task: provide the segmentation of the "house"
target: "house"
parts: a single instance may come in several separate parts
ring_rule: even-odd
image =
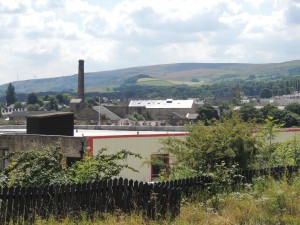
[[[7,109],[5,109],[1,108],[1,115],[6,118],[7,118],[12,114],[15,112],[23,112],[25,111],[26,113],[27,109],[26,108],[14,109],[14,106],[13,105],[9,105],[11,106],[7,107]]]
[[[128,107],[129,109],[129,115],[135,112],[142,115],[150,114],[153,120],[165,121],[169,124],[174,124],[174,120],[182,120],[182,124],[188,113],[196,113],[197,107],[193,100],[178,100],[169,99],[165,100],[131,100]]]

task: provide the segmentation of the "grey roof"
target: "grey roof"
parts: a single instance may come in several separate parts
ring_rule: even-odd
[[[178,108],[192,108],[194,101],[195,100],[176,100],[169,99],[165,100],[131,100],[129,104],[129,107],[137,107],[156,108],[163,108],[161,109],[169,108],[173,108],[171,109]]]
[[[181,119],[185,119],[187,118],[183,115],[181,115],[176,112],[172,112],[173,115]]]
[[[103,114],[104,115],[111,120],[116,121],[121,120],[121,117],[120,117],[111,111],[107,109],[107,108],[102,105],[100,107],[100,114]],[[99,113],[99,106],[93,106],[93,109]]]

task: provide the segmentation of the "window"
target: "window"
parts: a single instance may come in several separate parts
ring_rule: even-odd
[[[153,154],[151,157],[152,164],[151,165],[151,181],[154,181],[158,179],[161,172],[165,172],[168,173],[169,167],[169,154]]]
[[[66,159],[66,163],[68,167],[72,166],[75,162],[79,161],[82,159],[79,157],[67,157]]]

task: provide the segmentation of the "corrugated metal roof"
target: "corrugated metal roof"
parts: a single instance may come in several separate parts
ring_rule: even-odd
[[[192,108],[194,100],[176,100],[168,99],[166,100],[131,100],[129,104],[129,107],[137,107],[156,108],[163,108],[161,109],[170,108],[174,109],[177,108]]]

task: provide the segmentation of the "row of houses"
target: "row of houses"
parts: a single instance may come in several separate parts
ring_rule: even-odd
[[[128,105],[122,105],[102,104],[98,106],[91,106],[87,104],[81,99],[72,99],[69,107],[69,111],[74,112],[76,124],[96,124],[119,125],[132,125],[149,126],[172,125],[181,125],[190,120],[196,119],[197,116],[196,111],[199,105],[193,100],[175,100],[171,99],[163,100],[131,100]],[[49,111],[29,111],[25,108],[19,109],[8,108],[10,109],[1,109],[2,116],[10,120],[26,120],[26,116],[49,113]],[[149,121],[143,121],[131,120],[127,116],[135,113],[150,117]]]
[[[92,124],[94,123],[124,125],[141,125],[145,126],[149,125],[153,126],[164,125],[182,125],[188,121],[196,119],[197,115],[196,111],[199,106],[194,100],[175,100],[171,99],[161,100],[131,100],[128,105],[116,105],[104,104],[99,106],[95,106],[91,107],[86,105],[83,100],[79,99],[71,100],[70,106],[70,110],[75,113],[75,118],[79,123],[83,123],[87,122]],[[126,118],[135,113],[136,113],[145,117],[150,117],[152,121],[133,121]]]

